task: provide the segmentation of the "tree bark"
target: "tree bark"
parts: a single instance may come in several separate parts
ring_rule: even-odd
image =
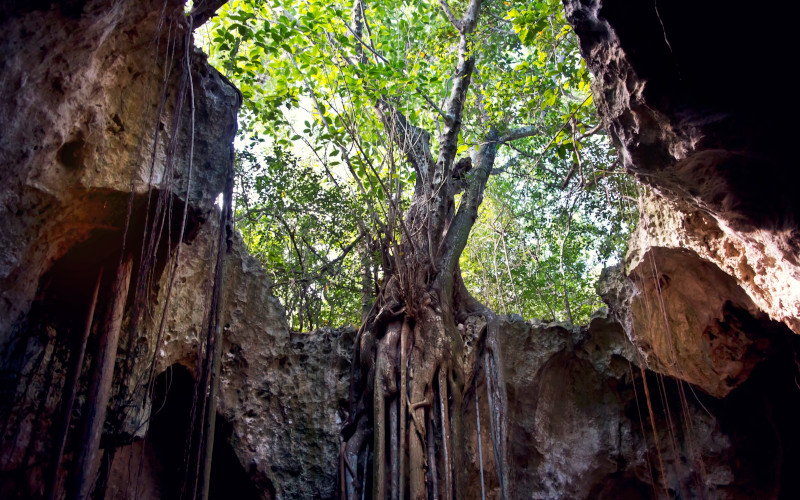
[[[409,121],[388,96],[376,96],[375,109],[392,146],[399,150],[416,175],[413,195],[405,217],[393,214],[387,226],[402,229],[399,245],[392,234],[374,240],[383,242],[383,284],[376,301],[365,316],[356,349],[360,369],[351,376],[350,414],[341,434],[347,450],[343,462],[347,496],[354,499],[358,477],[351,466],[353,454],[361,450],[365,432],[361,427],[372,413],[374,451],[372,491],[374,498],[385,499],[391,483],[391,498],[418,500],[441,494],[445,500],[466,496],[468,480],[467,455],[464,443],[463,409],[465,378],[471,381],[478,366],[463,367],[464,338],[456,322],[477,314],[485,316],[489,324],[495,322],[494,314],[468,294],[460,277],[459,262],[475,220],[500,146],[506,141],[533,135],[536,131],[527,126],[502,135],[489,123],[471,162],[469,176],[454,167],[465,104],[477,58],[470,44],[480,11],[482,0],[469,0],[460,19],[444,0],[439,0],[445,14],[458,33],[458,54],[448,95],[441,109],[435,109],[443,119],[435,157],[430,148],[431,134]],[[369,64],[363,48],[376,52],[361,39],[366,20],[362,0],[354,5],[350,30],[355,38],[356,55],[362,64]],[[505,430],[500,423],[492,425],[502,497],[507,498],[508,481],[504,452]],[[485,368],[489,382],[490,406],[501,411],[504,407],[502,374],[492,377],[488,354]],[[441,427],[441,446],[437,446],[435,427]],[[391,401],[390,419],[386,422],[387,401]],[[392,465],[391,482],[387,476],[386,464]],[[456,209],[455,194],[464,190]],[[397,388],[393,386],[399,379],[399,395],[391,399]],[[383,187],[388,200],[396,199]],[[399,331],[399,349],[393,336]],[[387,443],[393,447],[387,459]],[[400,404],[395,414],[394,401]],[[398,451],[394,450],[396,434]],[[441,475],[442,489],[437,485]]]
[[[396,350],[402,326],[402,322],[396,321],[388,325],[385,336],[379,341],[374,381],[373,410],[374,442],[373,447],[374,451],[373,470],[374,477],[373,486],[373,499],[386,500],[387,489],[386,463],[387,459],[386,452],[387,427],[386,422],[386,401],[388,395],[396,392],[394,366],[391,362],[390,357]]]
[[[444,500],[452,500],[452,486],[451,482],[452,474],[452,470],[450,458],[451,449],[450,448],[450,421],[448,405],[447,386],[447,374],[444,366],[439,369],[439,377],[438,381],[439,389],[440,413],[442,434],[443,466],[442,476],[443,474],[445,482]]]

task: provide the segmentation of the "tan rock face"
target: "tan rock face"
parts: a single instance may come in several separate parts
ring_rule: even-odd
[[[350,361],[355,333],[353,329],[324,329],[308,333],[289,332],[282,306],[271,293],[268,279],[258,263],[243,252],[228,267],[229,285],[226,295],[226,323],[221,385],[220,414],[233,424],[232,444],[238,457],[257,485],[270,484],[278,498],[330,498],[334,496],[339,447],[339,432],[342,421],[340,406],[345,404],[349,387]]]
[[[642,350],[652,368],[698,385],[711,394],[722,397],[747,377],[757,362],[764,357],[769,341],[757,332],[765,328],[767,317],[784,324],[796,333],[800,311],[800,268],[764,232],[742,233],[731,230],[705,211],[691,208],[687,203],[671,201],[648,190],[643,190],[640,206],[641,220],[632,238],[626,265],[634,290],[630,305],[630,335]]]
[[[636,344],[642,352],[650,368],[702,387],[705,391],[718,397],[723,397],[748,377],[754,366],[765,357],[769,342],[763,333],[761,324],[751,318],[759,313],[750,299],[731,277],[687,250],[653,247],[630,275],[638,291],[631,304],[632,335]],[[752,331],[748,331],[748,325],[753,325]]]
[[[106,2],[85,2],[80,16],[69,17],[56,7],[3,20],[3,50],[0,113],[0,163],[4,180],[0,192],[0,289],[5,300],[0,301],[0,341],[19,316],[30,307],[40,276],[70,248],[99,231],[117,232],[120,236],[131,188],[140,196],[137,207],[143,207],[148,189],[163,182],[167,144],[173,136],[172,125],[180,68],[166,53],[167,25],[182,15],[182,3],[144,2],[115,2],[111,9]],[[197,53],[194,66],[197,116],[214,117],[195,130],[194,168],[190,203],[202,213],[210,210],[223,185],[231,147],[225,138],[232,137],[236,127],[237,91],[204,62],[204,55]],[[178,131],[175,178],[166,181],[179,197],[185,199],[190,131],[188,125]],[[165,107],[160,120],[156,119],[163,92]],[[164,25],[157,31],[164,10]]]
[[[775,62],[785,57],[766,34],[767,30],[789,45],[792,30],[785,19],[767,18],[764,12],[718,2],[693,3],[683,1],[652,5],[626,0],[564,0],[566,14],[580,40],[582,53],[595,77],[593,90],[598,111],[627,168],[642,184],[641,221],[633,237],[625,269],[635,288],[620,313],[629,335],[642,350],[653,368],[686,379],[721,397],[747,377],[764,347],[741,324],[749,322],[731,311],[746,311],[759,322],[766,316],[800,334],[800,203],[795,188],[800,182],[792,145],[795,140],[773,125],[785,120],[780,108],[764,106],[749,96],[769,94],[770,83],[752,73],[733,80],[726,75],[743,57]],[[745,27],[751,40],[745,42],[741,34]]]
[[[511,498],[649,498],[681,495],[686,498],[746,498],[750,495],[770,497],[775,494],[774,476],[764,479],[753,470],[776,462],[778,455],[770,446],[751,448],[753,455],[738,451],[743,435],[753,439],[773,439],[775,429],[768,424],[736,421],[735,414],[761,411],[765,385],[748,385],[723,407],[712,397],[693,393],[689,385],[639,367],[639,356],[619,323],[599,314],[586,327],[574,328],[558,324],[527,323],[519,319],[501,318],[498,348],[494,355],[500,362],[503,383],[502,402],[493,417],[502,416],[503,440]],[[498,477],[484,377],[479,376],[475,390],[480,402],[481,447],[487,498],[499,498]],[[471,393],[466,402],[464,420],[469,438],[467,449],[471,459],[469,498],[481,498],[474,397]],[[756,384],[770,384],[761,378]]]
[[[349,386],[350,359],[355,332],[351,329],[325,329],[309,333],[289,332],[282,305],[270,292],[271,284],[261,266],[238,243],[226,267],[225,319],[219,412],[232,426],[231,442],[238,459],[266,497],[271,491],[279,498],[332,498],[336,480],[339,427],[341,423],[340,406],[346,399]],[[202,316],[187,317],[188,308],[175,308],[164,356],[164,364],[178,362],[194,367],[198,341],[195,330],[202,322]],[[177,292],[178,304],[189,306],[200,301],[207,270],[200,255],[188,256],[181,287]]]
[[[777,244],[775,235],[765,231],[737,232],[706,211],[696,208],[685,202],[673,201],[650,190],[643,190],[640,202],[640,222],[631,240],[631,246],[626,261],[629,270],[639,267],[648,259],[648,252],[657,247],[668,249],[686,249],[705,261],[715,264],[720,270],[733,278],[736,287],[745,292],[752,305],[748,306],[742,302],[741,294],[731,298],[752,311],[761,310],[774,320],[783,323],[796,333],[800,333],[800,264],[786,248]]]
[[[188,234],[179,242],[176,227],[165,230],[153,289],[147,294],[148,316],[135,332],[128,331],[132,303],[128,303],[118,359],[131,360],[130,373],[118,369],[102,443],[117,452],[107,475],[107,498],[174,497],[186,428],[219,230],[214,201],[224,185],[240,96],[194,52],[191,75],[196,98],[192,189],[187,189],[191,126],[172,127],[181,73],[178,60],[164,57],[168,31],[182,40],[183,2],[148,1],[37,3],[13,1],[0,5],[0,130],[0,347],[0,498],[40,497],[70,363],[100,265],[110,269],[118,256],[128,204],[132,199],[128,248],[141,248],[148,200],[169,191],[174,214],[189,206]],[[694,382],[720,401],[672,378],[639,368],[640,358],[617,323],[598,316],[587,329],[501,318],[493,357],[497,364],[498,401],[488,405],[485,373],[479,372],[461,407],[470,462],[468,498],[480,498],[480,469],[484,474],[487,498],[499,498],[498,463],[504,464],[511,498],[629,498],[663,496],[734,498],[799,496],[793,482],[800,459],[796,422],[800,412],[794,384],[797,345],[752,318],[759,309],[797,330],[797,292],[790,233],[740,231],[752,208],[736,206],[740,197],[714,201],[713,178],[699,193],[707,205],[726,209],[710,219],[685,208],[651,210],[629,262],[635,280],[620,284],[616,294],[636,314],[621,318],[654,369]],[[344,329],[298,334],[290,331],[264,272],[236,240],[226,266],[223,305],[223,348],[218,427],[217,470],[232,471],[226,480],[240,482],[249,498],[329,498],[334,496],[342,409],[346,407],[354,330]],[[626,70],[625,86],[606,74],[608,117],[617,111],[618,135],[632,164],[655,151],[665,167],[680,159],[683,179],[712,174],[721,158],[735,167],[735,153],[694,155],[705,129],[677,124],[669,109],[649,109],[648,87],[620,47],[596,54],[600,62]],[[482,364],[485,320],[472,320],[464,327],[469,339],[465,365]],[[166,257],[179,247],[181,255],[161,343],[156,340],[167,289]],[[88,349],[72,424],[79,422],[85,402],[86,372],[95,353]],[[157,378],[155,402],[141,390],[154,355]],[[166,145],[174,138],[176,155],[172,177],[167,175]],[[765,350],[764,336],[770,340],[770,362],[753,367]],[[206,18],[219,1],[195,2]],[[75,447],[71,443],[64,460],[68,466]],[[165,397],[172,382],[181,392]],[[163,119],[155,119],[164,95]]]
[[[154,252],[160,257],[153,269],[156,280],[163,273],[166,258],[179,239],[180,215],[188,203],[185,242],[190,242],[205,219],[211,215],[215,199],[222,188],[230,161],[240,98],[237,90],[206,63],[204,55],[193,52],[187,73],[180,61],[188,28],[181,1],[70,2],[11,2],[0,5],[0,47],[5,55],[0,62],[0,169],[3,181],[0,190],[0,406],[3,417],[0,497],[39,497],[50,458],[67,377],[91,300],[91,292],[101,267],[105,269],[96,317],[101,317],[107,308],[109,282],[120,252],[129,206],[131,210],[125,248],[139,250],[143,243],[144,221],[153,214],[158,195],[170,193],[163,203],[175,213]],[[139,355],[144,361],[153,346],[152,329],[123,332],[119,359]],[[108,425],[121,418],[140,421],[151,411],[146,401],[111,402]],[[188,105],[177,120],[176,102],[182,75],[190,75],[194,87],[196,126],[191,130]],[[91,335],[76,399],[73,423],[79,422],[85,399],[86,379],[96,353]],[[115,382],[113,392],[142,383],[132,379]],[[144,428],[133,428],[109,439],[142,434]],[[64,462],[68,465],[73,452],[68,447]],[[188,157],[193,134],[194,157]],[[188,167],[193,164],[190,190]],[[169,157],[166,152],[170,144],[175,153]]]

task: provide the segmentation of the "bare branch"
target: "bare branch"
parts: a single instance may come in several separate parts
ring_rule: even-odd
[[[360,62],[365,63],[367,62],[367,58],[363,50],[362,46],[371,50],[371,48],[362,42],[361,42],[363,30],[363,19],[364,9],[363,0],[355,0],[352,9],[352,27],[348,26],[347,27],[358,41],[362,43],[357,48],[358,57]]]
[[[603,124],[602,122],[598,123],[598,124],[586,131],[577,138],[579,141],[589,137],[599,132],[603,129]]]
[[[430,151],[430,137],[428,132],[410,123],[402,112],[398,110],[385,99],[380,98],[376,104],[376,109],[387,131],[412,165],[418,175],[418,182],[427,177],[431,169],[432,159]]]
[[[542,129],[537,125],[528,125],[530,126],[525,126],[514,129],[508,132],[499,139],[499,142],[504,143],[535,135],[542,133]]]
[[[378,52],[371,46],[365,43],[362,38],[360,32],[356,31],[350,26],[345,26],[348,31],[353,35],[360,44],[362,46],[367,49],[371,52],[379,59],[385,63],[390,63],[383,55]],[[366,61],[362,59],[362,62],[366,62]]]

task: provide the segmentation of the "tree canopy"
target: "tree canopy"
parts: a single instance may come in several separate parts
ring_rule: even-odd
[[[403,231],[403,213],[409,208],[418,173],[406,159],[407,153],[391,136],[380,107],[383,102],[420,130],[430,131],[430,151],[438,151],[442,135],[454,119],[444,107],[457,86],[460,49],[475,67],[464,93],[454,157],[474,159],[490,129],[508,146],[498,152],[478,216],[459,262],[464,282],[476,298],[499,312],[580,322],[601,304],[593,290],[595,276],[602,266],[619,258],[636,214],[630,201],[634,186],[618,164],[593,108],[589,76],[558,0],[483,2],[463,51],[457,25],[469,2],[285,0],[280,2],[238,0],[227,3],[196,40],[210,55],[213,63],[239,86],[245,99],[238,145],[236,220],[251,251],[263,261],[296,330],[358,322],[379,291],[386,264]]]
[[[591,105],[590,78],[557,0],[525,2],[488,0],[426,1],[242,0],[229,3],[207,32],[207,45],[218,66],[240,86],[245,101],[240,143],[237,218],[250,248],[264,260],[297,331],[351,319],[361,325],[355,338],[348,404],[341,408],[340,498],[357,499],[371,489],[373,498],[440,498],[453,499],[466,490],[468,454],[463,433],[464,402],[482,372],[490,401],[503,405],[495,349],[499,333],[498,313],[518,313],[574,322],[585,320],[597,304],[590,276],[600,265],[618,256],[633,216],[630,181],[620,170]],[[503,427],[491,426],[501,496],[507,497]]]

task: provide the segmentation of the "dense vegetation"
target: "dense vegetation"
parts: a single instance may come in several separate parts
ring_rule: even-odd
[[[594,114],[588,74],[557,1],[384,1],[288,0],[281,3],[243,0],[230,3],[207,32],[207,44],[219,67],[240,86],[245,102],[238,168],[237,220],[252,251],[262,258],[297,330],[350,320],[361,325],[355,340],[349,401],[339,409],[342,420],[338,495],[355,500],[370,491],[373,498],[457,498],[467,489],[469,457],[464,440],[464,405],[478,374],[483,373],[491,408],[502,399],[495,350],[502,321],[496,313],[517,313],[583,322],[597,304],[591,277],[599,266],[617,257],[632,220],[629,179],[621,173]],[[491,425],[501,496],[507,497],[502,428]]]
[[[212,62],[241,88],[245,102],[238,144],[237,224],[252,252],[265,263],[295,330],[357,322],[374,298],[383,277],[380,246],[389,244],[387,193],[405,208],[409,204],[415,174],[387,138],[377,114],[371,111],[378,95],[390,100],[419,126],[440,131],[443,121],[441,106],[451,84],[458,37],[436,2],[381,1],[365,4],[364,42],[358,42],[351,27],[352,5],[326,1],[237,1],[229,2],[198,37],[197,43],[210,53]],[[475,225],[460,263],[464,281],[476,297],[499,312],[582,322],[600,305],[593,286],[599,268],[620,257],[635,216],[631,180],[623,173],[596,117],[589,88],[590,77],[557,0],[534,2],[486,2],[472,43],[481,63],[471,84],[480,92],[470,92],[458,144],[458,155],[474,155],[481,138],[477,130],[487,121],[506,128],[513,122],[536,130],[500,153]]]

